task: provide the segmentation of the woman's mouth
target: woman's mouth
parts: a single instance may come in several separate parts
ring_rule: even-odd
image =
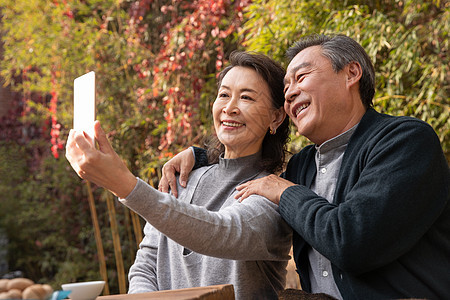
[[[222,126],[227,127],[237,128],[245,126],[243,123],[241,123],[233,121],[223,121],[221,122]]]

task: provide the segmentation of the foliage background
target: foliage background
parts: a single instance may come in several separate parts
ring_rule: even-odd
[[[9,113],[0,121],[0,226],[6,230],[9,239],[8,260],[11,271],[19,269],[35,281],[50,283],[57,290],[63,282],[100,279],[99,259],[106,263],[110,293],[125,292],[121,279],[133,261],[139,235],[133,226],[130,211],[115,202],[113,211],[108,204],[109,193],[93,186],[92,194],[95,200],[105,257],[99,253],[94,236],[88,200],[90,194],[86,184],[77,177],[63,157],[64,142],[71,127],[73,79],[91,70],[97,72],[97,114],[114,147],[135,174],[153,184],[157,184],[160,166],[175,153],[193,144],[201,145],[203,137],[212,134],[210,108],[215,96],[215,75],[226,64],[228,56],[235,49],[250,50],[266,53],[286,65],[284,51],[299,37],[313,33],[344,33],[354,38],[363,45],[375,63],[377,87],[374,104],[377,110],[395,115],[410,115],[424,120],[432,125],[439,137],[447,158],[450,159],[449,122],[449,74],[448,42],[450,4],[444,1],[382,0],[337,1],[327,0],[306,1],[272,0],[239,1],[121,0],[0,0],[3,58],[0,64],[2,76],[11,90],[12,103]],[[291,151],[296,151],[308,143],[292,129]],[[120,245],[113,238],[119,237]]]

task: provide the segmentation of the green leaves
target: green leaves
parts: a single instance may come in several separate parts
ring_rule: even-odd
[[[19,1],[1,0],[4,59],[0,62],[2,75],[18,93],[16,99],[17,113],[7,116],[18,129],[15,133],[22,155],[18,160],[23,168],[15,168],[13,162],[0,161],[10,169],[16,179],[27,183],[10,187],[11,181],[0,181],[0,189],[10,196],[5,203],[25,206],[17,216],[27,229],[15,236],[14,217],[5,218],[5,226],[11,229],[11,244],[17,257],[11,260],[16,266],[30,272],[37,271],[29,276],[58,283],[98,276],[96,264],[92,265],[95,249],[85,192],[81,187],[81,183],[64,158],[49,157],[51,142],[53,153],[57,154],[72,125],[73,79],[91,70],[96,71],[97,115],[115,150],[119,153],[133,173],[156,185],[160,167],[175,153],[211,134],[210,106],[216,94],[215,75],[223,67],[229,53],[238,47],[239,38],[236,32],[242,21],[241,10],[248,2],[198,0],[193,2],[179,1],[141,1],[93,0],[86,1],[42,0]],[[37,257],[24,249],[23,242],[33,250],[39,245],[39,250],[48,252],[51,245],[68,250],[67,256],[59,253]],[[100,223],[106,232],[103,236],[109,236],[109,225],[104,201],[97,204]],[[128,249],[126,263],[132,263],[136,245],[130,245],[122,233],[124,247]],[[38,234],[59,223],[64,223],[61,230],[47,235]],[[111,240],[105,239],[106,256],[111,258]],[[119,219],[119,231],[125,231],[129,221]],[[34,213],[42,215],[38,224],[32,223]],[[114,266],[108,266],[112,280],[114,280]],[[0,125],[0,134],[9,129]],[[36,240],[27,241],[27,236],[35,236]],[[100,193],[98,188],[94,192],[97,200]],[[35,135],[21,134],[30,132],[31,127]],[[121,219],[126,212],[117,216]],[[75,267],[72,260],[79,262]]]
[[[0,127],[0,134],[13,128],[17,141],[0,145],[0,206],[1,221],[8,224],[16,239],[11,241],[17,266],[37,270],[35,275],[45,280],[52,279],[59,283],[84,276],[88,279],[97,276],[97,267],[91,267],[95,249],[86,196],[79,180],[64,158],[56,159],[50,156],[50,127],[61,124],[60,137],[63,141],[72,125],[73,79],[93,69],[97,74],[97,116],[116,150],[135,174],[156,185],[161,165],[180,150],[193,144],[202,145],[202,138],[212,134],[211,106],[216,96],[216,73],[224,67],[231,50],[242,49],[266,53],[286,66],[285,51],[301,36],[314,33],[345,33],[361,43],[375,63],[377,88],[374,102],[377,110],[396,115],[411,115],[429,122],[437,132],[448,158],[450,154],[449,89],[449,5],[443,1],[349,0],[291,1],[287,0],[223,1],[201,0],[189,1],[109,0],[69,1],[26,0],[0,0],[2,40],[4,44],[4,57],[0,63],[1,75],[11,87],[20,92],[16,99],[17,113],[10,116],[9,128]],[[290,150],[295,152],[308,143],[292,126]],[[36,258],[27,248],[46,252],[52,245],[63,248],[68,252]],[[105,203],[99,201],[99,223],[104,224],[104,236],[110,236]],[[128,221],[119,220],[120,230],[125,230]],[[53,231],[55,222],[62,224],[61,232]],[[105,249],[112,249],[111,241],[105,239]],[[111,278],[114,278],[114,266],[108,266]],[[98,188],[94,195],[100,199],[101,192]],[[126,260],[131,264],[132,258],[130,253]],[[18,214],[4,216],[13,210]],[[24,224],[22,232],[16,224]]]
[[[409,115],[422,119],[432,125],[438,134],[448,159],[450,154],[449,89],[448,77],[450,62],[448,56],[449,6],[441,1],[370,1],[312,1],[260,0],[247,7],[245,14],[247,19],[243,26],[244,44],[248,50],[260,51],[269,54],[286,64],[284,56],[286,49],[302,36],[315,33],[333,34],[342,33],[351,36],[364,47],[375,64],[377,89],[374,101],[376,110],[396,115]],[[306,142],[293,133],[293,139],[300,145],[292,146],[294,151],[302,147]]]

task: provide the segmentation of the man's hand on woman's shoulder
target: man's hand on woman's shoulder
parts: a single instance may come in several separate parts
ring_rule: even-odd
[[[235,195],[235,199],[240,199],[238,200],[242,202],[246,198],[253,194],[256,194],[265,197],[274,203],[278,205],[282,194],[284,190],[291,186],[295,185],[295,184],[274,174],[272,174],[267,176],[253,180],[247,182],[236,187],[239,192]]]
[[[176,173],[180,174],[179,180],[182,187],[186,187],[188,177],[193,168],[195,163],[195,159],[193,155],[192,150],[188,148],[179,153],[170,160],[165,164],[162,169],[162,177],[159,183],[158,188],[159,191],[168,193],[170,189],[175,197],[178,197],[178,194],[176,180]]]

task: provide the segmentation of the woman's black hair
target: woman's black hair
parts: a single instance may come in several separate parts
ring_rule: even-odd
[[[230,65],[220,72],[218,79],[218,87],[220,87],[222,81],[226,74],[234,67],[244,67],[252,69],[262,77],[267,84],[269,88],[273,107],[276,109],[283,108],[285,98],[283,94],[285,70],[276,62],[267,56],[262,54],[246,52],[236,51],[230,55],[229,61]],[[276,134],[271,134],[267,132],[263,140],[262,147],[262,158],[261,165],[262,169],[268,172],[273,173],[281,171],[285,162],[286,152],[286,144],[289,139],[289,119],[286,117],[280,126],[276,130]],[[224,146],[217,138],[213,138],[207,145],[209,163],[215,163],[219,160],[219,156],[226,150]]]

